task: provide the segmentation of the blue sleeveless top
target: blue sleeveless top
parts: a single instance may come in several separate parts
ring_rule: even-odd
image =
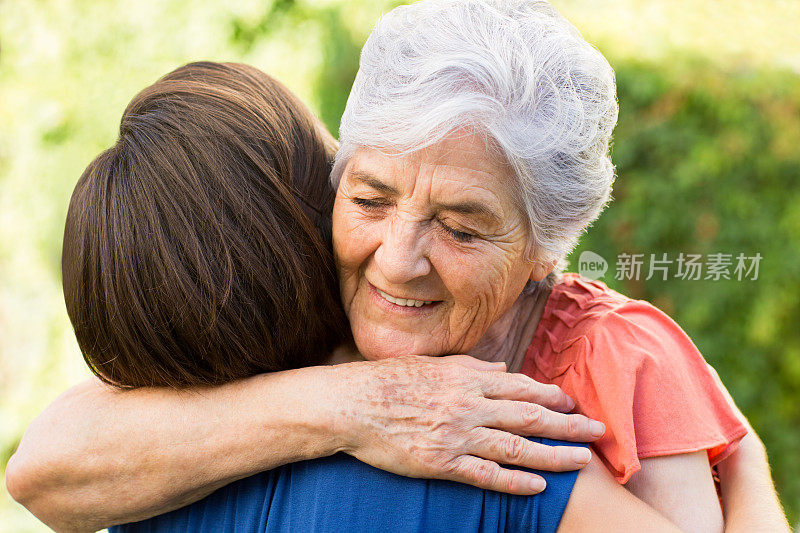
[[[517,496],[482,489],[450,481],[408,478],[377,469],[342,452],[333,456],[290,464],[237,481],[186,507],[143,521],[109,528],[111,533],[184,532],[233,532],[238,533],[373,532],[556,532],[577,476],[577,471],[559,473],[535,471],[546,479],[547,487],[543,493],[533,496]],[[540,439],[529,439],[543,444],[582,446],[578,444]]]

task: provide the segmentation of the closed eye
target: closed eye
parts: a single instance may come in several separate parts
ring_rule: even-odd
[[[472,241],[475,236],[469,233],[463,232],[455,229],[449,226],[440,220],[439,219],[439,223],[445,231],[452,235],[454,238],[460,242],[468,242]]]
[[[368,211],[376,211],[384,209],[392,204],[389,201],[354,197],[350,199],[354,204]],[[448,225],[442,221],[438,220],[439,223],[444,230],[458,241],[463,243],[470,242],[475,238],[475,235],[465,232],[457,230]]]
[[[373,210],[382,209],[390,205],[387,201],[377,200],[362,198],[352,198],[352,202],[357,205],[367,210]]]

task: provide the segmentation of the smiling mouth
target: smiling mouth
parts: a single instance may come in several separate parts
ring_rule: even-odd
[[[419,300],[398,298],[394,297],[375,287],[376,291],[382,298],[391,303],[399,306],[412,307],[421,307],[425,305],[429,305],[433,303],[433,301],[425,301]]]

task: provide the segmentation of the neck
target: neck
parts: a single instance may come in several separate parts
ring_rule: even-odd
[[[520,372],[523,364],[528,347],[532,341],[549,295],[550,291],[538,291],[534,294],[530,295],[523,294],[501,318],[494,322],[474,348],[468,354],[484,361],[506,362],[508,372]]]
[[[359,353],[353,341],[349,341],[340,345],[336,348],[334,350],[329,357],[323,364],[332,365],[360,361],[365,361],[364,357]]]

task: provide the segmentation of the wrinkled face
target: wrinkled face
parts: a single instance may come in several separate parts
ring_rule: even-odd
[[[410,354],[429,355],[464,353],[473,347],[493,322],[506,312],[519,296],[528,279],[540,277],[534,263],[524,260],[528,230],[522,213],[512,198],[513,174],[502,156],[491,151],[479,135],[453,134],[429,148],[405,156],[388,155],[361,146],[348,163],[338,189],[333,215],[333,238],[340,279],[342,299],[359,351],[370,360]]]

